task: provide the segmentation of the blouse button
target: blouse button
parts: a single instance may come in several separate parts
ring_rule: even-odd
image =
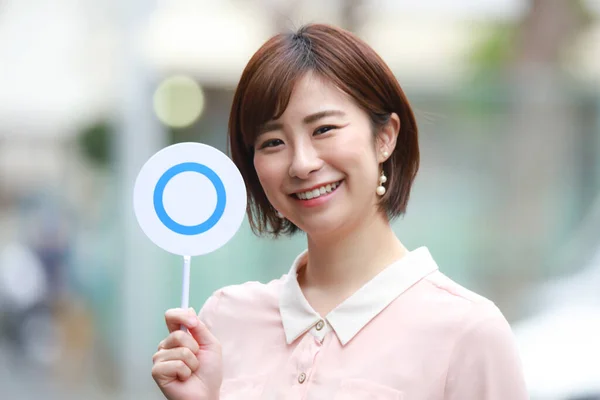
[[[316,329],[319,331],[324,327],[324,323],[321,319],[316,325]]]
[[[298,381],[301,385],[306,379],[306,375],[304,372],[300,374],[298,378]]]

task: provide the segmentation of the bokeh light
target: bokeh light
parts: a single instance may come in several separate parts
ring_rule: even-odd
[[[166,78],[159,84],[154,94],[154,111],[161,122],[170,127],[177,128],[187,127],[196,121],[200,116],[204,108],[205,98],[203,91],[199,84],[193,79],[187,76],[179,75]]]

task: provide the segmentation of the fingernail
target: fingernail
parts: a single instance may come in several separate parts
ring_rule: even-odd
[[[197,324],[197,318],[195,317],[191,318],[189,318],[188,321],[190,327],[195,327]]]

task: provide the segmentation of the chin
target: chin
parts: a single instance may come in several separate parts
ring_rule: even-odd
[[[332,235],[334,234],[342,229],[344,224],[337,218],[311,218],[311,220],[304,219],[301,223],[296,225],[308,236],[315,237]]]

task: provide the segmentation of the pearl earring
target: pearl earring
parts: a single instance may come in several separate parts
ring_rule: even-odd
[[[385,175],[383,169],[381,175],[379,178],[379,185],[376,190],[376,192],[379,196],[383,196],[386,192],[386,190],[384,186],[382,185],[387,181],[387,177]]]
[[[382,154],[385,159],[387,159],[389,155],[390,154],[386,151],[383,151]]]

